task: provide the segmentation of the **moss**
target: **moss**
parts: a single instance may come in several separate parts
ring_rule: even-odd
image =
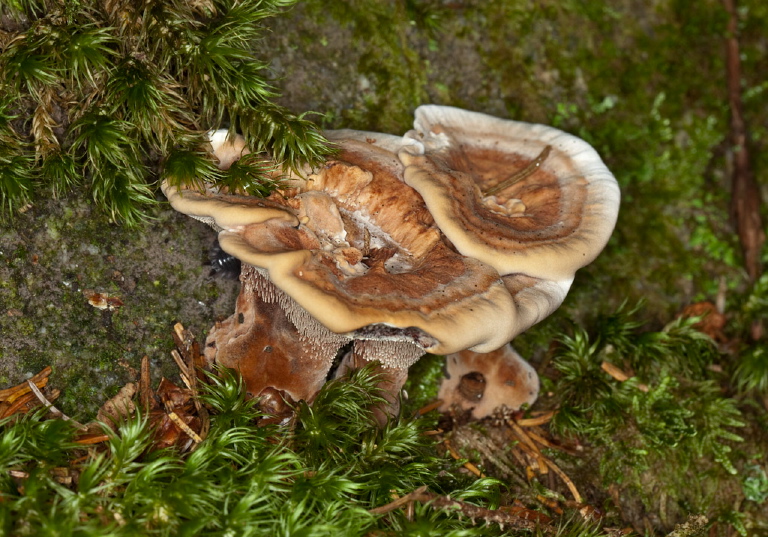
[[[218,170],[210,160],[197,152],[205,142],[205,131],[225,125],[244,134],[254,152],[269,152],[278,166],[295,169],[302,163],[316,164],[331,151],[312,123],[273,103],[275,92],[264,75],[265,64],[255,58],[249,45],[262,34],[261,20],[277,13],[291,2],[256,2],[245,5],[217,0],[199,9],[181,2],[172,5],[158,4],[145,11],[127,2],[106,10],[90,0],[62,5],[56,2],[14,2],[0,7],[0,29],[6,37],[0,62],[0,74],[5,82],[0,88],[0,217],[9,218],[42,191],[53,198],[66,193],[88,197],[113,220],[135,225],[147,217],[154,202],[153,189],[164,160],[163,177],[175,183],[226,182],[229,186],[268,195],[276,185],[268,179],[266,167],[254,167],[239,177]],[[49,238],[57,241],[62,231],[49,222]]]
[[[411,415],[435,400],[437,396],[437,392],[439,385],[444,373],[444,356],[427,354],[409,369],[409,376],[406,384],[404,388],[408,396],[403,405],[403,412],[407,415]]]

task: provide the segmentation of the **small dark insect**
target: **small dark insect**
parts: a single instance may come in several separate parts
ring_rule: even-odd
[[[209,251],[209,257],[211,268],[210,275],[221,276],[228,279],[238,279],[241,269],[241,264],[240,260],[222,250],[217,239]]]

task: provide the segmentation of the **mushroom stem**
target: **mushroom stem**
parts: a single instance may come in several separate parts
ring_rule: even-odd
[[[483,192],[484,197],[494,195],[500,192],[535,173],[548,156],[552,148],[549,144],[544,148],[535,159],[522,169],[516,172],[506,179],[489,188]]]
[[[233,315],[213,328],[206,341],[205,356],[209,364],[215,363],[237,370],[243,378],[248,394],[254,397],[262,396],[267,400],[265,411],[269,411],[276,393],[286,400],[311,402],[326,380],[331,365],[338,349],[348,340],[329,331],[306,313],[295,311],[301,308],[251,265],[244,265],[241,276],[242,286]]]
[[[385,367],[378,358],[383,354],[395,352],[404,356],[410,354],[416,353],[420,356],[424,354],[423,350],[410,342],[399,342],[367,340],[356,340],[352,350],[345,355],[336,373],[336,377],[342,376],[351,370],[359,369],[373,362],[377,362],[376,372],[380,377],[379,388],[387,403],[373,408],[374,417],[380,426],[384,426],[389,418],[397,415],[400,409],[400,392],[408,377],[408,368],[401,368]],[[382,352],[382,343],[386,345],[387,349]]]

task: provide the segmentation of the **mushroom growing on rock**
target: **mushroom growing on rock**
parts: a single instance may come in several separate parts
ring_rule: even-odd
[[[391,376],[393,392],[397,394],[406,376],[399,374],[426,352],[449,353],[469,348],[488,352],[508,342],[517,332],[518,304],[495,269],[473,258],[460,255],[446,244],[419,194],[402,182],[403,167],[395,152],[411,141],[388,135],[345,131],[326,133],[342,149],[337,158],[303,178],[292,178],[284,191],[263,199],[210,191],[181,190],[164,182],[163,191],[175,209],[209,223],[219,231],[220,248],[243,261],[242,288],[234,315],[213,328],[206,342],[206,359],[240,370],[250,394],[279,393],[287,399],[310,401],[325,380],[339,349],[349,341],[355,341],[355,364],[376,360],[394,371]]]
[[[263,199],[208,188],[204,193],[163,183],[163,191],[175,209],[212,225],[218,232],[221,249],[243,261],[242,284],[234,315],[213,327],[206,342],[205,359],[239,370],[251,395],[261,397],[266,408],[281,407],[282,400],[312,400],[327,378],[338,353],[352,343],[339,370],[379,360],[390,395],[390,412],[397,408],[397,395],[407,376],[407,368],[426,352],[449,354],[467,350],[498,355],[504,385],[508,390],[508,341],[558,308],[567,293],[576,269],[591,261],[605,244],[616,219],[618,192],[613,178],[591,148],[579,140],[554,129],[510,122],[449,108],[428,106],[417,109],[416,129],[403,137],[348,130],[326,132],[326,136],[339,147],[339,153],[322,167],[285,179],[284,188]],[[211,149],[223,169],[247,152],[243,138],[226,139],[223,130],[211,135]],[[457,355],[469,365],[489,361],[468,353]],[[483,405],[497,404],[492,386]],[[528,403],[533,384],[520,383]],[[494,382],[494,375],[482,373],[485,382]],[[508,406],[518,404],[505,397]]]

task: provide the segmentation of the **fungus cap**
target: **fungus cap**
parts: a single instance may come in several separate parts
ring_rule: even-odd
[[[163,190],[175,209],[210,223],[219,231],[221,249],[262,271],[286,296],[331,331],[357,340],[408,341],[429,352],[448,353],[470,348],[486,352],[500,347],[530,325],[529,305],[518,303],[496,270],[487,264],[456,252],[446,245],[420,195],[402,181],[403,166],[396,153],[418,142],[393,136],[352,131],[329,132],[327,136],[341,147],[339,156],[303,179],[293,179],[291,191],[265,199],[231,195],[210,190],[203,193],[179,189],[164,182]],[[384,358],[385,366],[405,368],[415,360],[413,354],[403,361],[395,356]],[[522,286],[530,297],[536,285]]]
[[[415,129],[406,134],[405,138],[417,142],[403,147],[399,154],[405,166],[404,181],[420,193],[440,229],[459,252],[493,266],[503,275],[522,274],[554,281],[564,281],[572,278],[576,270],[591,262],[605,246],[616,223],[620,196],[617,183],[594,149],[583,140],[551,127],[502,119],[449,107],[426,105],[416,109]]]
[[[239,134],[230,134],[229,129],[219,129],[209,132],[209,140],[211,152],[218,159],[218,167],[225,170],[230,168],[232,164],[246,154],[250,152],[247,146],[245,138]]]

